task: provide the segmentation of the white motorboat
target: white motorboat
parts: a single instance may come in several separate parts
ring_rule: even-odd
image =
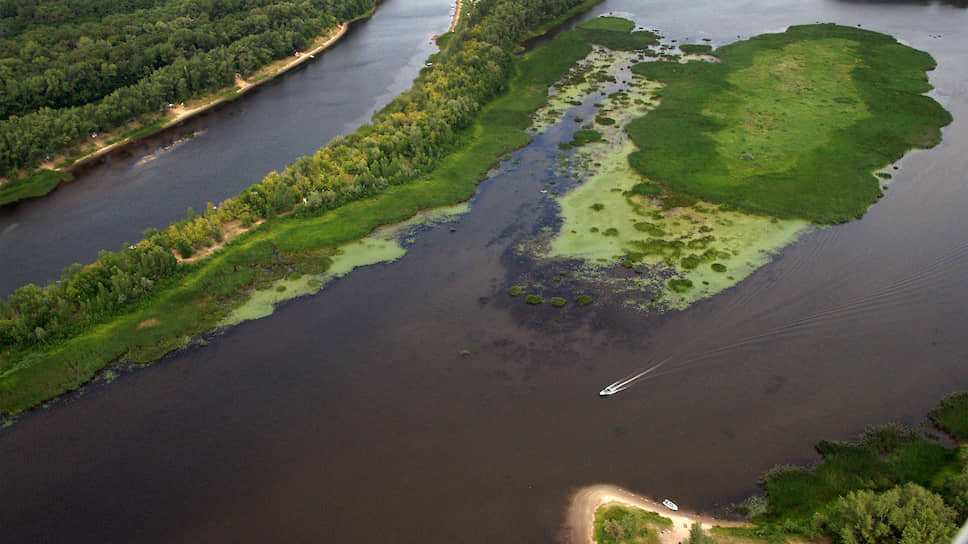
[[[670,509],[674,511],[678,511],[678,507],[675,503],[668,499],[664,499],[662,502],[663,505]]]
[[[600,391],[599,395],[602,396],[607,396],[612,395],[620,391],[614,387],[615,384],[612,385],[608,386],[602,390]]]

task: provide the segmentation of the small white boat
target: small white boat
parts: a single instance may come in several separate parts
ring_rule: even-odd
[[[600,391],[599,395],[602,396],[609,396],[614,394],[618,392],[619,390],[615,388],[615,384],[613,384],[609,386]]]
[[[663,505],[670,509],[674,511],[678,511],[678,507],[675,503],[668,499],[664,499],[662,502]]]

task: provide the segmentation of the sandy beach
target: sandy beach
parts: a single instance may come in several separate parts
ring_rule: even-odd
[[[453,32],[457,25],[461,14],[461,9],[462,5],[461,0],[457,0],[454,13],[448,32]]]
[[[693,523],[698,522],[707,530],[715,525],[724,526],[746,526],[746,523],[721,520],[683,510],[673,511],[654,500],[631,492],[614,485],[600,484],[580,489],[574,494],[566,515],[563,541],[569,544],[594,544],[593,535],[593,525],[595,512],[602,506],[615,503],[655,512],[674,521],[673,528],[659,533],[659,541],[663,544],[677,544],[689,537],[689,530]]]

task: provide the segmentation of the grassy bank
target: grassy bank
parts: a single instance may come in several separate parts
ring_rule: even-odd
[[[401,221],[423,209],[455,203],[470,198],[477,184],[504,153],[527,144],[531,138],[524,130],[530,123],[529,113],[546,102],[548,87],[591,49],[584,40],[574,37],[540,47],[516,59],[508,91],[480,111],[476,121],[459,135],[458,143],[430,174],[403,185],[394,185],[371,197],[349,202],[321,214],[295,213],[274,217],[227,243],[213,255],[201,261],[180,265],[175,275],[164,280],[149,294],[100,322],[79,327],[67,339],[37,344],[32,349],[6,352],[0,360],[0,414],[16,414],[85,383],[110,362],[121,359],[145,364],[185,344],[194,336],[211,330],[256,289],[292,274],[320,273],[326,270],[338,245],[366,236],[375,226]]]
[[[968,517],[968,449],[947,445],[913,430],[896,425],[884,425],[864,433],[856,443],[822,441],[815,447],[823,459],[815,467],[777,466],[762,479],[765,495],[746,502],[739,510],[752,517],[757,526],[750,528],[721,528],[714,532],[723,536],[753,536],[773,542],[785,542],[792,538],[831,539],[836,543],[844,542],[860,544],[923,543],[947,544],[963,521]],[[968,394],[962,393],[945,399],[930,415],[937,422],[940,413],[943,421],[968,421]]]
[[[940,127],[952,121],[949,113],[923,93],[931,89],[924,72],[936,66],[930,55],[903,45],[885,34],[829,24],[794,26],[784,33],[764,35],[718,48],[715,52],[721,63],[648,62],[635,65],[634,72],[666,84],[659,108],[629,125],[627,130],[640,150],[630,156],[630,163],[642,174],[684,194],[750,212],[784,218],[800,218],[821,224],[847,221],[860,216],[883,194],[874,172],[897,160],[910,149],[931,147],[940,141]]]
[[[738,513],[752,520],[753,524],[731,523],[708,519],[700,520],[711,529],[708,534],[694,524],[688,538],[677,535],[665,535],[671,543],[680,540],[686,544],[800,544],[807,543],[846,544],[949,544],[960,526],[968,516],[968,449],[941,443],[935,438],[898,425],[883,425],[862,434],[857,442],[822,442],[815,446],[822,459],[815,467],[777,466],[762,479],[765,495],[751,498],[735,508]],[[628,507],[606,503],[596,510],[593,523],[593,540],[599,544],[618,542],[657,542],[655,531],[671,528],[653,509],[657,506],[628,493],[634,501]],[[946,398],[930,414],[933,421],[968,421],[968,393],[959,393]]]
[[[38,170],[23,177],[0,184],[0,206],[31,198],[43,196],[47,194],[63,182],[73,181],[73,175],[67,172],[48,170]]]

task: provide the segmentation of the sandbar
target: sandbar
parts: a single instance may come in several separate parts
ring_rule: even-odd
[[[673,511],[654,500],[611,484],[598,484],[579,489],[572,497],[566,516],[563,541],[570,544],[595,544],[593,537],[593,527],[595,512],[601,507],[608,504],[619,504],[657,513],[672,520],[674,524],[672,528],[659,532],[659,543],[664,544],[678,544],[688,538],[690,529],[693,523],[699,522],[707,532],[713,525],[726,527],[749,526],[748,523],[722,520],[683,510]]]

